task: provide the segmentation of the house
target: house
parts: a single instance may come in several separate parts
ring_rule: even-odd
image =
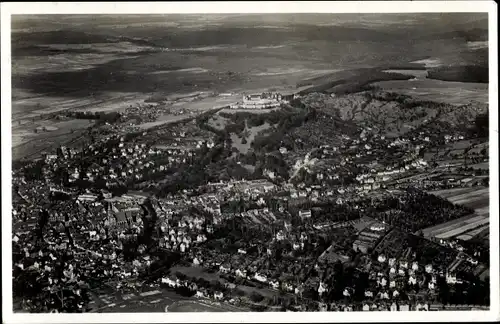
[[[398,308],[396,303],[394,302],[393,302],[390,307],[390,311],[398,311]]]
[[[416,305],[415,310],[418,311],[429,311],[429,305],[426,303],[420,303],[420,302]]]
[[[417,280],[415,276],[410,276],[408,280],[408,284],[415,285],[417,284]]]
[[[355,251],[359,251],[365,254],[369,251],[368,250],[369,246],[368,246],[367,242],[362,241],[358,239],[353,244],[353,248]]]
[[[223,298],[223,293],[221,292],[215,292],[214,295],[214,299],[217,300],[222,300]]]
[[[418,271],[419,267],[417,262],[413,262],[412,266],[412,270],[414,271]]]
[[[229,273],[230,271],[230,267],[225,267],[224,265],[220,265],[219,270],[220,272],[225,273]]]
[[[166,284],[170,287],[176,287],[176,282],[172,280],[169,278],[162,278],[161,281],[162,283]]]
[[[255,273],[254,278],[255,279],[260,282],[267,282],[267,277],[264,275],[258,274],[260,273]]]
[[[318,288],[318,293],[320,298],[321,297],[323,293],[327,291],[327,289],[326,285],[322,282],[321,281]]]
[[[304,289],[302,285],[299,286],[294,289],[293,289],[295,294],[302,298],[302,295],[304,291]]]
[[[391,280],[389,284],[390,289],[391,288],[395,288],[396,286],[396,281],[392,280]]]
[[[451,273],[447,272],[446,275],[446,282],[449,284],[456,284],[458,281],[456,275],[453,273]]]
[[[299,217],[303,219],[310,218],[311,218],[312,212],[311,214],[311,210],[300,210],[299,213]]]
[[[432,264],[427,264],[425,267],[425,271],[428,273],[432,273],[433,269]]]
[[[362,308],[363,311],[370,311],[370,306],[368,304],[364,304]]]
[[[393,298],[397,298],[400,294],[397,290],[394,290],[393,293]]]
[[[279,231],[276,235],[276,240],[280,241],[285,239],[285,236],[282,231]]]
[[[386,257],[382,254],[378,256],[378,262],[383,263],[386,261]]]
[[[294,290],[293,286],[288,283],[284,282],[283,281],[282,286],[283,290],[291,292],[291,291],[295,291]]]

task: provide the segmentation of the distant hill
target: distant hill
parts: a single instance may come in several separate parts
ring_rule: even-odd
[[[472,28],[474,29],[459,30],[451,31],[440,33],[434,33],[422,36],[422,39],[451,39],[460,38],[468,42],[475,41],[488,41],[488,29],[480,28]]]

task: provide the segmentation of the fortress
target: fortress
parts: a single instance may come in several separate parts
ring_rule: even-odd
[[[238,109],[266,109],[279,107],[282,103],[287,102],[294,97],[292,96],[285,96],[279,93],[275,92],[266,92],[261,94],[257,94],[243,95],[242,102],[238,102],[237,104],[231,106],[231,108]]]

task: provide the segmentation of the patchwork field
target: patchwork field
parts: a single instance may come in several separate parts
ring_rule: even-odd
[[[457,189],[442,190],[431,193],[446,199],[455,204],[463,205],[475,209],[474,213],[470,215],[448,222],[424,229],[422,232],[425,237],[434,237],[440,239],[445,239],[456,238],[464,240],[469,240],[481,235],[489,230],[489,188],[483,188],[479,189],[473,188],[461,188]]]
[[[12,158],[15,160],[28,157],[33,158],[37,158],[44,152],[53,152],[58,146],[62,145],[77,144],[77,142],[82,140],[87,131],[87,127],[92,127],[95,121],[79,119],[73,119],[64,121],[45,120],[30,122],[22,124],[14,124],[12,130]]]
[[[384,90],[412,96],[424,100],[428,100],[452,104],[461,105],[475,101],[482,103],[488,103],[488,84],[478,83],[470,83],[454,82],[426,79],[410,81],[397,80],[377,82],[374,85],[378,86]]]

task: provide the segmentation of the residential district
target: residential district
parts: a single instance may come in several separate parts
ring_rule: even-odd
[[[128,126],[137,113],[155,119],[156,106],[120,114],[78,114],[71,117],[104,120],[89,127],[84,144],[62,146],[36,160],[13,161],[13,231],[12,235],[14,300],[17,311],[40,312],[87,312],[174,311],[187,305],[233,311],[418,311],[487,309],[489,305],[489,222],[487,109],[471,114],[472,107],[455,107],[385,94],[367,93],[334,97],[315,93],[295,96],[286,102],[274,94],[266,101],[245,96],[243,106],[266,108],[257,113],[218,109],[172,124],[133,132]],[[392,130],[368,117],[345,119],[346,100],[389,101],[401,106],[411,104],[425,112],[419,116],[395,115],[392,124],[409,125],[406,130]],[[463,110],[470,118],[451,118]]]

